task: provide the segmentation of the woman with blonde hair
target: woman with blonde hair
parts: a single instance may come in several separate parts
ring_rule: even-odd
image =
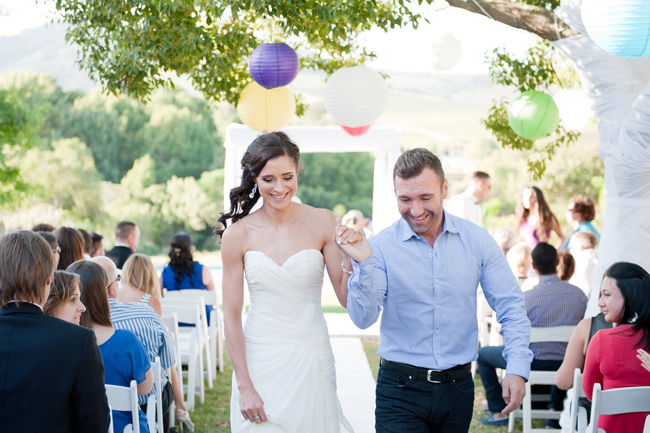
[[[512,271],[517,278],[520,288],[528,277],[528,273],[532,265],[532,261],[531,248],[524,242],[519,242],[509,250],[506,256],[509,265]]]
[[[161,294],[160,283],[154,265],[150,258],[146,255],[138,253],[134,253],[128,258],[123,267],[121,280],[123,284],[117,292],[117,299],[123,303],[134,302],[138,302],[146,304],[153,308],[158,314],[162,316],[162,307],[160,302]]]
[[[43,308],[45,314],[74,324],[79,325],[82,313],[87,309],[80,300],[81,296],[79,285],[80,283],[79,275],[64,271],[54,271],[54,272],[49,294],[48,298]]]

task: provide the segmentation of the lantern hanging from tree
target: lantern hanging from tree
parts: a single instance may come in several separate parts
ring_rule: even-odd
[[[450,32],[433,41],[432,47],[433,57],[433,61],[432,65],[435,70],[440,71],[448,70],[455,66],[460,60],[462,56],[462,45],[460,41],[454,37]]]
[[[577,130],[582,128],[588,124],[591,116],[590,101],[587,95],[582,91],[578,89],[570,89],[568,90],[561,90],[554,95],[553,99],[559,110],[559,116],[562,122],[563,127],[567,130]]]
[[[353,136],[359,136],[367,132],[369,129],[371,125],[369,124],[364,126],[358,127],[349,127],[341,125],[342,128],[348,135]]]
[[[650,1],[646,0],[582,0],[582,19],[588,34],[595,43],[604,50],[621,57],[650,57]]]
[[[380,74],[364,66],[355,66],[342,68],[336,71],[327,81],[324,98],[324,104],[326,109],[336,122],[345,127],[354,128],[369,126],[383,111],[387,103],[387,87]]]
[[[249,61],[249,68],[251,76],[259,85],[267,89],[271,89],[285,86],[292,82],[297,75],[300,68],[299,60],[295,50],[284,43],[263,43],[254,50]]]
[[[534,140],[545,137],[557,129],[559,124],[559,110],[552,97],[544,93],[535,91],[525,91],[516,100],[512,102],[508,111],[508,118],[509,124],[516,134],[525,139],[530,140]]]
[[[279,130],[286,126],[292,119],[295,114],[296,105],[293,91],[288,86],[276,88],[269,90],[263,88],[255,82],[250,82],[243,90],[240,95],[237,109],[240,119],[250,128],[258,132]]]

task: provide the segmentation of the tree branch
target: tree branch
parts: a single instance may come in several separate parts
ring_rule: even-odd
[[[553,11],[541,7],[505,0],[446,0],[450,6],[462,9],[485,16],[484,9],[490,17],[497,21],[512,27],[528,31],[550,41],[554,41],[558,40]],[[579,32],[558,19],[557,24],[561,38],[567,38],[579,34]]]

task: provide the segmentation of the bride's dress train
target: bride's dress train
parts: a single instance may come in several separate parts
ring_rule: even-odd
[[[259,251],[248,251],[244,257],[244,266],[249,287],[251,304],[244,328],[247,364],[252,383],[264,402],[264,408],[269,421],[258,425],[244,419],[239,409],[239,393],[235,376],[233,373],[230,420],[232,432],[243,432],[330,433],[353,430],[343,415],[336,392],[335,362],[321,305],[321,295],[324,267],[324,260],[320,250],[308,249],[294,254],[281,266]]]

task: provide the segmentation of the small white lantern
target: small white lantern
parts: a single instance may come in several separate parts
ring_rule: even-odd
[[[567,90],[560,90],[552,97],[558,107],[560,119],[565,130],[579,130],[588,124],[591,116],[590,100],[588,96],[582,91],[578,89],[571,89]]]
[[[385,108],[387,103],[387,86],[379,73],[364,66],[340,68],[327,81],[324,97],[324,104],[327,111],[338,124],[351,128],[361,127],[371,124],[382,112]]]
[[[432,45],[433,59],[432,65],[435,70],[440,71],[445,71],[450,69],[456,65],[460,60],[462,56],[462,45],[460,41],[454,37],[450,32],[434,40]]]

